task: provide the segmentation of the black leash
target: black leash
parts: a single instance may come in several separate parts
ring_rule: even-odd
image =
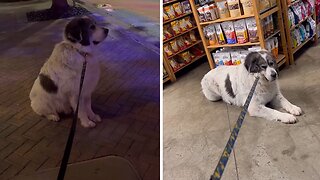
[[[83,64],[80,82],[80,84],[78,98],[76,109],[74,114],[72,123],[68,139],[66,144],[64,153],[60,167],[59,172],[57,179],[58,180],[63,180],[65,175],[70,154],[72,147],[74,137],[75,133],[78,116],[78,111],[80,98],[81,92],[86,70],[86,66],[87,62],[86,61],[87,53],[83,53],[79,52],[84,58],[85,60]]]
[[[218,163],[213,174],[212,176],[211,174],[210,180],[220,180],[228,161],[230,155],[233,149],[234,145],[239,133],[241,127],[248,109],[248,107],[250,103],[252,98],[259,79],[259,77],[256,77],[255,81],[251,89],[247,98],[244,106],[233,129],[228,141],[226,145]]]

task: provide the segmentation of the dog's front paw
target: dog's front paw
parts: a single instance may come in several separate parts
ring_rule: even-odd
[[[292,124],[297,122],[297,119],[294,115],[285,113],[283,115],[282,114],[280,118],[279,116],[279,120],[283,123],[290,124]]]
[[[102,121],[100,116],[96,114],[93,119],[94,122],[101,122]]]
[[[302,111],[300,107],[293,105],[288,109],[288,111],[290,114],[298,116],[302,114]]]
[[[81,125],[86,128],[92,128],[96,126],[96,125],[93,121],[87,120],[81,120]]]
[[[51,115],[47,115],[46,118],[52,121],[55,121],[56,122],[60,120],[60,117],[56,115],[50,114]]]

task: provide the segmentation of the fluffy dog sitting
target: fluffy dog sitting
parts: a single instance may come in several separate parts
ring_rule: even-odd
[[[277,80],[278,76],[278,69],[276,61],[270,53],[264,50],[261,51],[248,53],[244,63],[238,66],[226,66],[218,67],[208,72],[203,78],[201,82],[203,92],[206,98],[211,101],[217,101],[221,99],[227,103],[239,106],[243,106],[254,82],[256,76],[261,76],[248,109],[249,114],[252,116],[261,117],[270,120],[278,120],[284,123],[295,123],[297,120],[294,115],[301,115],[302,111],[300,108],[290,103],[281,93],[279,87]],[[274,107],[282,108],[288,112],[287,114],[264,106],[269,103]]]
[[[96,122],[100,122],[101,118],[92,111],[91,104],[91,95],[95,88],[98,82],[100,74],[100,68],[98,60],[94,56],[94,51],[97,45],[107,37],[108,33],[108,29],[97,26],[95,22],[91,19],[85,17],[83,18],[75,18],[66,25],[64,33],[64,40],[56,45],[51,55],[42,67],[38,76],[34,83],[30,93],[31,105],[32,109],[38,114],[45,117],[50,120],[56,121],[60,121],[59,113],[64,113],[68,114],[75,110],[77,103],[81,73],[83,63],[86,59],[87,63],[86,72],[82,89],[82,93],[80,98],[79,111],[79,118],[83,127],[94,127]]]

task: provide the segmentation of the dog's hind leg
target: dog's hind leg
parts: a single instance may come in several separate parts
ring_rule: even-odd
[[[291,114],[298,116],[302,114],[302,112],[301,108],[292,104],[279,92],[271,102],[271,106],[272,105],[275,107],[279,107],[284,109]]]
[[[204,79],[201,81],[202,91],[203,93],[208,100],[213,101],[217,101],[221,100],[221,95],[218,94],[218,86],[215,84],[211,85],[210,87],[210,84],[206,81],[208,80]]]

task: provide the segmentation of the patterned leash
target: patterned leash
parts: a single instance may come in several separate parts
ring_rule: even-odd
[[[248,109],[248,107],[250,103],[252,98],[259,79],[259,77],[256,77],[255,81],[251,89],[247,98],[244,106],[233,129],[228,141],[226,145],[218,163],[213,174],[212,176],[211,174],[210,180],[220,180],[223,174],[224,170],[226,166],[231,153],[233,149],[234,145],[239,133],[241,127]]]
[[[76,127],[78,116],[79,103],[82,89],[83,84],[86,70],[86,66],[87,64],[86,57],[89,55],[86,53],[79,52],[85,59],[85,62],[84,60],[83,65],[81,75],[79,91],[77,104],[76,109],[73,116],[73,119],[69,134],[68,139],[66,144],[64,154],[61,163],[58,175],[57,180],[63,180],[65,175],[70,154],[72,147],[74,137],[76,129]]]

